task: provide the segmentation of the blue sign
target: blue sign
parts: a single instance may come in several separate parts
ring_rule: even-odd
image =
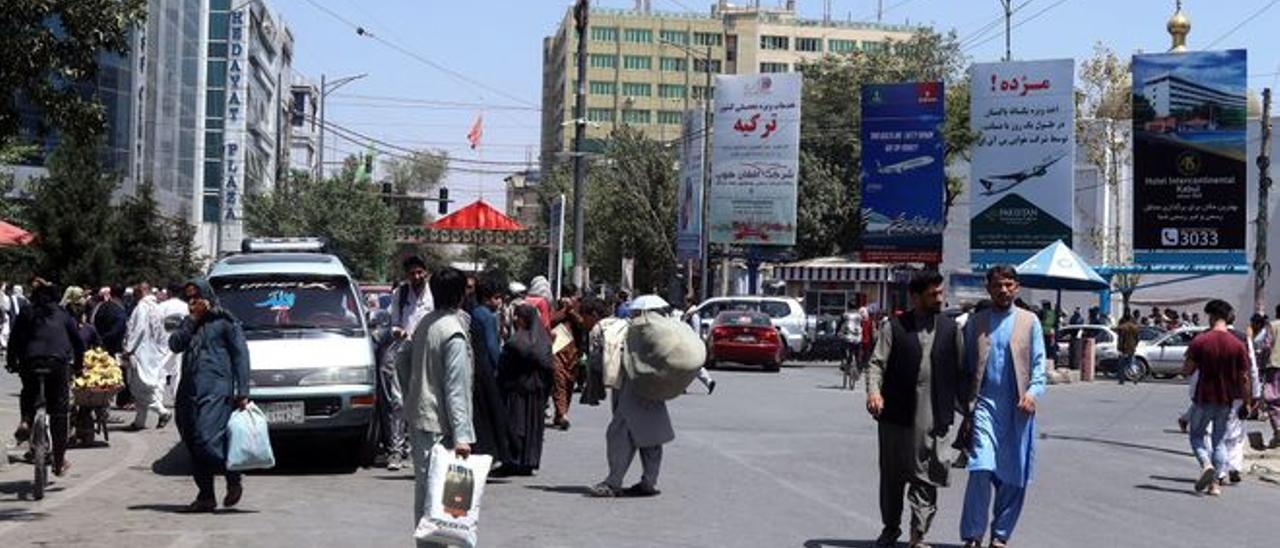
[[[945,184],[942,126],[944,122],[944,88],[941,82],[871,84],[862,86],[861,164],[862,216],[863,222],[861,259],[868,262],[891,263],[913,262],[940,263],[942,256],[942,235],[945,222],[944,208]]]

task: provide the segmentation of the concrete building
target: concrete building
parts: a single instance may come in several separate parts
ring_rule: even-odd
[[[505,200],[506,206],[506,214],[515,219],[523,226],[528,227],[546,226],[548,221],[539,200],[538,187],[541,181],[541,173],[537,170],[525,170],[511,175],[505,178],[506,190]]]
[[[290,133],[288,166],[290,170],[302,171],[315,175],[319,173],[319,130],[318,107],[319,90],[317,84],[302,76],[295,74],[291,88],[289,119]]]
[[[916,31],[915,27],[869,23],[803,19],[797,15],[793,0],[777,8],[735,6],[721,0],[706,14],[651,11],[643,0],[632,10],[593,7],[589,15],[587,75],[587,150],[600,150],[609,133],[621,123],[636,127],[657,140],[679,138],[683,111],[698,106],[703,98],[713,95],[706,84],[707,73],[746,74],[761,72],[790,72],[825,55],[883,48],[892,40],[905,41]],[[557,160],[559,154],[572,149],[577,40],[572,9],[568,10],[554,34],[543,39],[542,142],[541,162],[544,169]]]

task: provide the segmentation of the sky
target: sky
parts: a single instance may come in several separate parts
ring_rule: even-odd
[[[330,122],[405,149],[439,149],[455,158],[445,183],[452,197],[467,202],[479,198],[504,208],[504,175],[537,161],[540,141],[541,40],[556,30],[572,0],[266,0],[294,32],[294,71],[318,82],[322,73],[331,80],[354,74],[369,74],[329,94],[326,117]],[[1012,47],[1014,59],[1088,58],[1098,42],[1125,56],[1142,51],[1163,52],[1170,46],[1165,24],[1174,9],[1173,0],[1014,0]],[[1184,11],[1191,20],[1190,49],[1248,48],[1249,87],[1254,90],[1280,85],[1280,40],[1270,30],[1280,26],[1280,0],[1184,0]],[[885,23],[928,24],[941,31],[955,30],[972,62],[999,61],[1004,52],[1001,0],[883,0]],[[878,0],[832,0],[833,19],[875,21]],[[650,0],[654,10],[708,12],[714,0]],[[326,162],[366,148],[331,134],[326,141]],[[470,150],[465,137],[478,117],[483,117],[483,136],[479,150]],[[821,18],[823,0],[797,0],[802,17]],[[596,0],[592,4],[616,8],[634,7],[634,0]],[[762,0],[762,5],[779,5],[782,0]]]

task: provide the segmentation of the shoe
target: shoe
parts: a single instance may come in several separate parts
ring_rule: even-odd
[[[62,463],[53,467],[53,472],[55,476],[59,477],[63,477],[71,468],[71,464],[69,460],[64,459]]]
[[[400,471],[403,467],[403,463],[401,458],[397,455],[391,455],[387,460],[386,469],[390,471]]]
[[[603,482],[601,482],[590,488],[590,496],[598,498],[610,498],[617,497],[621,494],[619,490]]]
[[[1220,485],[1215,481],[1209,488],[1206,495],[1216,497],[1221,495],[1221,489]]]
[[[226,508],[232,508],[241,500],[243,493],[243,485],[228,485],[226,494],[223,501],[223,506]]]
[[[1235,485],[1242,482],[1242,478],[1240,472],[1232,470],[1228,474],[1228,480],[1231,485]]]
[[[1187,433],[1189,424],[1188,420],[1180,417],[1177,421],[1179,428],[1182,433]]]
[[[1006,548],[1006,542],[1003,540],[993,538],[990,544],[990,548]]]
[[[571,425],[569,419],[562,419],[556,422],[556,427],[562,431],[568,431]]]
[[[1267,444],[1268,449],[1273,449],[1280,448],[1280,432],[1276,432],[1278,433],[1274,433],[1272,438],[1268,445]]]
[[[17,428],[14,433],[15,440],[19,443],[25,442],[29,439],[31,430],[29,424],[23,421]]]
[[[173,416],[172,412],[163,414],[159,418],[155,429],[162,429],[169,423]]]
[[[1212,466],[1203,468],[1201,473],[1194,486],[1197,492],[1203,492],[1211,486],[1215,484],[1216,472]]]
[[[133,423],[121,429],[121,431],[128,432],[138,432],[146,429],[145,425],[140,425]]]
[[[198,499],[193,502],[181,510],[181,513],[213,513],[216,509],[217,505],[215,500],[206,500]]]
[[[898,540],[901,535],[901,530],[897,528],[891,528],[885,527],[882,532],[875,542],[876,546],[881,547],[891,547],[896,546]]]
[[[626,489],[624,492],[627,496],[636,497],[650,497],[659,495],[661,492],[653,486],[642,481]]]
[[[707,388],[708,390],[708,395],[710,395],[714,393],[716,386],[716,381],[714,380],[709,381]]]
[[[981,548],[981,539],[973,539],[969,540],[966,540],[962,546],[962,548]]]

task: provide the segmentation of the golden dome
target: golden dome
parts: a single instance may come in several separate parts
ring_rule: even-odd
[[[1186,39],[1191,29],[1191,20],[1182,12],[1182,1],[1178,0],[1175,12],[1168,22],[1166,27],[1172,39],[1172,45],[1170,51],[1177,52],[1182,52],[1187,50],[1186,43]]]

